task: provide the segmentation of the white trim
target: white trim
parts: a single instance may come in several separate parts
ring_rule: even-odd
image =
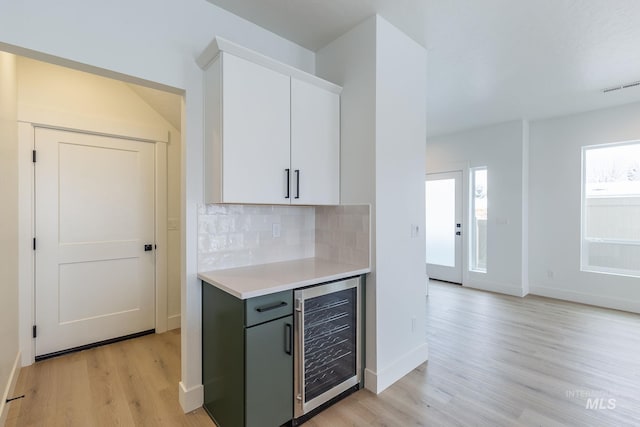
[[[413,370],[428,360],[428,344],[424,343],[413,350],[407,353],[388,366],[377,372],[365,368],[365,388],[377,394],[380,393]]]
[[[585,293],[561,289],[552,287],[530,284],[530,294],[572,302],[619,310],[636,313],[640,313],[640,301],[636,300],[632,300]]]
[[[20,373],[21,367],[20,361],[21,357],[20,352],[18,351],[6,386],[2,396],[2,400],[0,402],[0,426],[4,426],[8,415],[9,409],[9,405],[5,402],[8,398],[12,397]]]
[[[521,286],[514,285],[482,280],[478,280],[470,278],[462,285],[466,287],[486,291],[504,294],[521,297],[525,295],[523,290]]]
[[[38,127],[43,127],[61,130],[71,131],[110,136],[115,136],[128,139],[142,140],[150,142],[168,142],[168,134],[166,126],[143,125],[136,123],[123,122],[118,120],[112,120],[102,117],[60,111],[43,107],[29,106],[26,112],[22,111],[18,119],[19,122],[25,122],[33,124]],[[78,129],[78,123],[83,123],[84,129]]]
[[[179,401],[182,408],[185,413],[190,412],[199,408],[203,405],[204,401],[204,390],[203,385],[197,385],[189,389],[186,389],[182,381],[180,381],[179,386]]]
[[[182,315],[178,314],[176,315],[172,315],[168,316],[167,321],[167,330],[171,330],[180,328],[181,326],[181,316]]]
[[[157,143],[155,146],[155,177],[154,181],[155,189],[155,205],[154,207],[155,217],[155,327],[156,333],[162,333],[168,330],[167,320],[168,308],[168,245],[167,214],[168,206],[167,202],[168,196],[168,183],[167,144]]]
[[[469,271],[475,273],[486,274],[488,267],[488,253],[484,254],[487,258],[485,262],[486,264],[484,269],[474,265],[478,243],[478,238],[474,224],[476,219],[475,214],[476,207],[475,196],[476,178],[475,173],[479,171],[485,171],[487,178],[487,189],[485,189],[488,204],[488,185],[489,175],[487,166],[478,166],[470,168],[468,172],[469,180],[469,189],[468,196],[469,200],[468,219],[468,249],[468,255],[467,266]],[[487,207],[487,229],[485,233],[485,238],[488,241],[488,231],[489,217],[488,206]],[[485,242],[485,248],[488,249],[488,243],[489,242]]]
[[[462,229],[462,282],[463,284],[469,279],[469,271],[467,267],[469,264],[469,255],[468,251],[469,245],[469,225],[467,224],[469,208],[469,171],[471,167],[469,162],[448,162],[433,168],[428,168],[425,176],[431,174],[449,172],[462,171],[462,210],[463,214]]]
[[[145,143],[155,143],[155,179],[163,179],[161,185],[156,184],[155,210],[156,238],[159,250],[156,254],[155,294],[156,332],[160,333],[167,330],[168,316],[167,262],[167,181],[167,146],[164,141],[150,142],[144,139],[114,134],[87,131],[80,129],[68,129],[47,125],[43,126],[38,124],[23,122],[18,122],[18,152],[19,170],[18,174],[19,202],[19,243],[18,247],[19,267],[19,341],[22,366],[29,366],[35,362],[35,341],[32,337],[32,327],[35,322],[35,298],[34,259],[32,247],[32,239],[34,235],[34,165],[32,161],[32,153],[35,141],[35,128],[40,127],[128,139]],[[165,194],[161,197],[157,192],[162,190],[163,186]],[[164,171],[158,170],[164,166]],[[168,139],[167,132],[164,140]]]
[[[252,62],[280,73],[309,83],[322,88],[332,93],[339,94],[342,92],[342,87],[296,68],[273,59],[262,54],[234,43],[221,37],[216,37],[205,49],[196,60],[197,64],[204,70],[207,69],[220,52],[225,52]]]
[[[22,366],[29,366],[34,362],[35,354],[34,341],[32,337],[32,327],[35,319],[34,268],[34,256],[32,248],[32,239],[34,235],[34,226],[33,222],[34,214],[34,197],[33,190],[34,168],[32,160],[32,151],[34,147],[34,128],[30,123],[18,122],[18,185],[19,191],[18,212],[19,222],[18,226],[19,240],[18,245],[19,273],[19,343],[22,360]]]

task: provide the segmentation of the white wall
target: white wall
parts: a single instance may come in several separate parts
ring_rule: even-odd
[[[172,132],[179,138],[179,131],[163,118],[145,102],[126,84],[119,81],[23,57],[18,57],[18,121],[101,132],[148,139],[152,135],[156,141],[168,141],[168,131]],[[180,97],[175,94],[177,103]]]
[[[526,227],[526,211],[522,210],[525,205],[526,177],[523,172],[526,168],[526,122],[515,121],[448,135],[429,138],[427,142],[426,157],[427,173],[457,170],[464,170],[463,199],[465,224],[469,222],[469,168],[486,166],[488,171],[487,271],[483,273],[468,271],[468,247],[469,227],[465,225],[464,229],[463,268],[463,285],[471,287],[522,296],[526,282],[523,278],[527,263],[523,256],[527,246],[526,235],[523,231]]]
[[[16,61],[13,55],[0,52],[0,198],[1,202],[0,206],[0,399],[0,425],[4,424],[6,413],[5,401],[7,397],[19,358],[18,329],[18,169],[17,107]]]
[[[56,1],[34,0],[29,2],[3,2],[0,17],[0,49],[90,70],[136,83],[144,83],[185,93],[185,105],[183,130],[183,211],[180,216],[183,234],[182,311],[182,370],[180,388],[180,401],[184,410],[192,410],[202,405],[201,352],[201,299],[200,284],[197,278],[197,207],[203,196],[202,74],[194,58],[218,35],[306,71],[313,72],[315,65],[314,53],[202,0],[141,0],[135,1],[117,0],[106,2],[71,0]]]
[[[427,359],[426,333],[425,266],[425,237],[423,224],[425,216],[424,166],[426,135],[426,80],[427,70],[426,51],[406,35],[378,16],[376,38],[376,237],[378,338],[377,389],[382,390]],[[412,224],[420,227],[419,235],[413,238],[411,232]]]
[[[159,141],[167,141],[168,163],[167,179],[168,183],[167,206],[170,218],[179,218],[180,204],[180,132],[163,117],[140,98],[130,85],[114,80],[75,70],[18,56],[17,64],[18,74],[18,120],[27,122],[85,130],[94,132],[117,133],[124,136],[156,137]],[[180,230],[168,230],[168,255],[167,259],[169,328],[179,327],[180,305]],[[181,101],[179,95],[171,95],[171,101],[180,105]],[[29,197],[26,193],[21,197]]]
[[[640,102],[624,106],[535,122],[531,122],[530,145],[530,195],[529,208],[530,222],[529,273],[531,293],[557,298],[632,311],[640,312],[640,287],[638,278],[580,271],[581,185],[581,146],[640,139]]]
[[[375,171],[375,127],[376,111],[375,98],[376,74],[375,69],[376,47],[376,20],[373,16],[316,53],[316,66],[318,75],[343,86],[341,97],[341,204],[352,204],[371,203],[371,273],[367,276],[366,291],[366,366],[375,369],[377,357],[376,298],[376,246]]]
[[[424,147],[426,136],[426,56],[424,49],[383,19],[375,15],[318,52],[316,58],[318,74],[343,86],[341,110],[342,117],[341,150],[341,195],[343,203],[372,203],[372,272],[367,279],[367,352],[365,386],[375,392],[380,392],[426,360],[428,350],[425,342],[424,249],[424,229],[417,238],[411,238],[411,224],[422,225],[424,216]]]

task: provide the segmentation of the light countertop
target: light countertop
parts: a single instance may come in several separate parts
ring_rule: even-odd
[[[308,258],[297,260],[265,264],[236,268],[217,270],[199,273],[198,278],[240,299],[246,299],[321,283],[345,278],[370,272],[370,268],[366,267],[334,262],[316,258]]]

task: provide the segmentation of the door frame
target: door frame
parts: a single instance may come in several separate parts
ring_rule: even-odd
[[[155,251],[155,327],[156,333],[166,332],[168,328],[168,288],[167,265],[168,242],[167,219],[167,148],[169,133],[164,133],[164,138],[158,137],[163,134],[147,128],[132,129],[129,133],[137,136],[130,136],[117,133],[120,129],[113,133],[97,132],[85,129],[63,127],[47,124],[18,121],[18,153],[19,169],[18,173],[19,199],[18,211],[19,217],[19,243],[18,247],[19,263],[19,343],[21,363],[23,367],[33,364],[35,360],[35,340],[32,336],[32,327],[35,323],[35,259],[32,244],[35,226],[35,170],[32,158],[35,142],[35,128],[42,128],[113,137],[154,144],[154,179],[155,243],[158,247]]]
[[[462,233],[462,257],[461,261],[462,265],[462,286],[467,286],[469,278],[469,253],[468,226],[469,199],[468,195],[469,187],[469,174],[470,166],[468,162],[453,162],[433,167],[427,167],[424,179],[426,184],[427,176],[433,174],[456,172],[462,172],[462,178],[461,188],[462,194],[462,216],[463,220],[461,229]],[[429,278],[427,273],[427,284]],[[425,264],[425,273],[426,271],[426,262]]]
[[[454,180],[454,223],[461,225],[460,229],[454,226],[454,230],[459,236],[453,236],[454,242],[454,266],[449,266],[437,264],[426,263],[427,269],[430,269],[431,273],[440,277],[444,280],[462,284],[462,275],[464,268],[464,259],[463,248],[464,242],[463,238],[464,231],[462,227],[466,222],[466,220],[463,209],[463,189],[462,182],[464,178],[462,169],[457,171],[434,173],[428,173],[425,177],[425,187],[428,182],[447,180]],[[427,275],[429,274],[429,270],[427,270]]]

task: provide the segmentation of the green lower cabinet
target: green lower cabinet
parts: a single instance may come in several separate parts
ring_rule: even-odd
[[[265,427],[270,426],[277,427],[291,420],[293,412],[293,350],[292,339],[293,315],[251,327],[246,329],[245,335],[246,345],[246,394],[245,427]]]
[[[278,427],[293,419],[293,320],[292,295],[290,291],[245,300],[241,300],[207,283],[202,281],[202,364],[204,395],[204,407],[219,427]]]

